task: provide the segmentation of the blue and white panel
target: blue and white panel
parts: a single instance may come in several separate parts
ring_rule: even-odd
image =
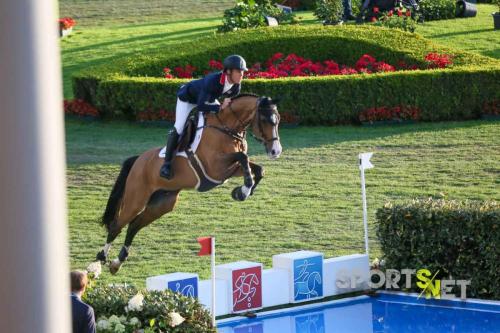
[[[168,274],[150,277],[146,278],[146,288],[149,290],[155,290],[160,291],[168,289],[181,293],[186,296],[194,297],[198,297],[198,274],[177,272]]]
[[[304,301],[323,297],[323,256],[313,256],[301,259],[295,259],[293,264],[294,290],[293,298],[295,302]]]
[[[293,303],[306,301],[314,299],[322,298],[324,294],[323,289],[324,282],[323,273],[323,254],[318,252],[308,251],[297,251],[293,252],[280,254],[273,256],[273,268],[278,269],[283,269],[287,271],[290,290],[289,295],[289,302]]]
[[[197,276],[192,278],[183,279],[179,280],[176,280],[168,282],[168,289],[172,290],[172,291],[180,293],[185,296],[196,298],[198,297],[198,280]]]

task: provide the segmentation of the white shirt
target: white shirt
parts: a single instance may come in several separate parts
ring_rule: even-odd
[[[227,91],[231,89],[234,84],[229,83],[228,77],[226,75],[225,79],[223,91],[223,94],[227,92]]]

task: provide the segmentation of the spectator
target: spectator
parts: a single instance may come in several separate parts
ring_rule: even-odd
[[[87,273],[83,271],[73,271],[70,273],[71,287],[72,317],[72,321],[73,333],[95,333],[96,329],[94,312],[92,307],[82,301],[81,297],[85,290],[88,282]]]
[[[352,8],[352,4],[351,0],[343,0],[343,5],[344,9],[343,20],[346,21],[350,20],[354,20],[357,18],[353,15]]]

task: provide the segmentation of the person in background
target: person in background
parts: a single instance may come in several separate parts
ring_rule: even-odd
[[[352,4],[351,0],[343,0],[344,13],[343,16],[343,21],[356,20],[356,18],[353,14],[352,9]]]
[[[73,271],[70,273],[71,289],[72,317],[72,321],[73,333],[96,333],[95,317],[93,308],[81,300],[81,297],[85,290],[88,282],[87,273],[83,271]]]

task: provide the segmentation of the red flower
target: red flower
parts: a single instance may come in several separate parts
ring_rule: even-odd
[[[400,18],[401,17],[403,13],[402,13],[401,9],[397,9],[397,14]]]
[[[375,6],[374,8],[373,6],[373,13],[377,14],[378,12],[379,14],[379,8]]]
[[[70,114],[80,116],[85,116],[98,117],[99,115],[99,111],[94,107],[83,100],[79,99],[75,99],[73,100],[64,100],[63,105],[65,114]]]
[[[377,20],[378,19],[374,16],[372,17],[371,17],[370,21],[372,22],[376,22]]]
[[[452,56],[445,54],[439,55],[441,54],[435,53],[430,53],[425,56],[425,60],[428,64],[428,68],[444,68],[448,66],[449,65],[453,64],[452,60]]]
[[[394,16],[393,15],[393,10],[390,10],[387,15],[390,17]]]
[[[223,65],[220,61],[214,60],[210,60],[209,63],[209,67],[216,70],[221,70],[223,69]]]
[[[407,16],[405,17],[410,17],[411,15],[411,11],[409,10],[407,10],[405,14]]]
[[[65,30],[69,29],[74,26],[76,25],[76,23],[72,18],[68,17],[65,17],[58,20],[60,28],[61,29]]]

